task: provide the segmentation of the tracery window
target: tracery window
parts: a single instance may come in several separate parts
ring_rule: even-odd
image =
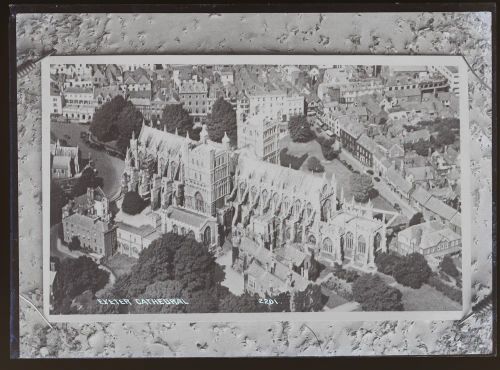
[[[349,231],[346,235],[345,244],[346,242],[346,249],[352,249],[353,247],[353,234],[350,232]]]
[[[331,239],[327,237],[323,241],[323,250],[325,250],[327,252],[332,253],[333,251],[333,244]]]
[[[365,239],[361,234],[358,238],[358,245],[357,249],[358,253],[364,254],[366,251],[366,243]]]

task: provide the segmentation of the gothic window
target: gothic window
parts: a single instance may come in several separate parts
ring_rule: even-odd
[[[333,251],[333,244],[331,239],[327,237],[323,241],[323,250],[325,250],[327,252],[332,253]]]
[[[350,232],[349,231],[346,235],[346,241],[345,239],[346,245],[346,249],[347,249],[351,250],[353,247],[353,234]]]
[[[193,231],[194,230],[190,230],[187,235],[187,237],[191,239],[195,239],[195,235]]]
[[[380,247],[381,239],[381,235],[378,233],[377,232],[374,238],[374,251],[378,251]]]
[[[257,194],[257,190],[255,186],[252,186],[251,191],[251,202],[254,202],[256,198]]]
[[[181,230],[181,235],[185,235],[186,233],[185,228],[183,227],[181,227],[180,232]]]
[[[366,243],[365,239],[361,234],[358,238],[358,247],[357,249],[358,253],[364,254],[366,251]]]
[[[316,238],[312,233],[307,240],[310,244],[316,245]]]
[[[290,201],[288,197],[285,197],[283,201],[283,212],[287,212],[289,208],[290,204]]]
[[[262,202],[263,206],[267,200],[268,194],[267,190],[264,189],[261,194]]]
[[[202,196],[200,192],[196,192],[195,195],[195,209],[198,211],[204,211],[204,201]]]
[[[174,224],[172,227],[172,232],[176,234],[178,234],[178,229],[177,225]]]
[[[205,245],[210,245],[211,241],[211,228],[209,227],[207,227],[204,232],[204,236],[203,241]]]
[[[309,217],[311,216],[313,210],[312,205],[310,202],[307,205],[306,210],[308,218]]]
[[[296,217],[298,216],[301,209],[301,202],[298,200],[297,199],[294,203],[293,209],[293,213],[294,217]]]
[[[321,220],[323,221],[327,221],[329,218],[331,213],[332,207],[332,203],[330,199],[326,199],[328,200],[325,200],[321,208]]]
[[[239,186],[240,196],[241,198],[244,194],[246,189],[246,184],[243,182],[241,182]]]
[[[287,227],[285,231],[285,239],[287,240],[291,240],[291,227]]]

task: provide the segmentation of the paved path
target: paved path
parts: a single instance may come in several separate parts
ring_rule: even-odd
[[[244,283],[243,276],[237,272],[231,267],[232,257],[231,252],[229,252],[216,259],[216,262],[220,265],[225,267],[225,272],[226,276],[225,279],[222,283],[222,285],[227,287],[232,293],[236,295],[240,295],[244,293]]]

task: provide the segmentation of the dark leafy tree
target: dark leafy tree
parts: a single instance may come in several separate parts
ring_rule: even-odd
[[[215,262],[215,257],[201,244],[191,238],[171,233],[167,233],[160,238],[152,242],[150,246],[142,251],[137,262],[133,267],[131,272],[117,279],[115,286],[116,291],[121,296],[152,298],[157,298],[160,293],[164,297],[183,298],[189,305],[167,305],[161,308],[161,312],[217,312],[219,301],[228,293],[227,288],[221,285],[225,275],[223,268]],[[159,308],[151,308],[157,305],[146,305],[142,308],[132,307],[132,311],[138,309],[147,312],[157,312]]]
[[[318,277],[319,277],[321,272],[324,268],[325,266],[320,263],[316,258],[315,259],[314,253],[311,258],[310,266],[309,270],[308,275],[309,280],[314,281],[316,281]]]
[[[352,287],[353,297],[361,306],[364,311],[399,311],[403,309],[402,298],[402,294],[399,290],[388,285],[377,274],[363,274],[353,282]]]
[[[266,305],[259,303],[260,296],[247,293],[237,296],[229,292],[225,297],[221,299],[219,306],[219,312],[235,312],[239,313],[244,312],[265,312],[269,309]]]
[[[66,194],[57,182],[51,180],[50,196],[50,200],[51,204],[50,209],[50,222],[51,226],[60,223],[62,219],[62,208],[68,203],[68,198]]]
[[[266,295],[266,298],[271,298],[273,299],[278,303],[267,306],[270,312],[290,312],[290,301],[291,297],[290,292],[283,292],[275,296],[271,297],[270,297]]]
[[[438,131],[435,140],[436,145],[441,146],[450,145],[454,143],[456,139],[456,135],[453,131],[449,130],[443,128]]]
[[[235,147],[237,143],[237,128],[236,113],[231,104],[222,98],[216,100],[212,108],[212,112],[207,122],[207,128],[209,136],[212,141],[220,142],[226,132],[230,140],[230,144]]]
[[[444,272],[449,275],[455,279],[459,277],[460,273],[455,264],[453,260],[449,255],[445,255],[439,265],[440,270]]]
[[[116,140],[118,147],[123,153],[128,146],[129,142],[132,135],[132,131],[139,132],[141,128],[143,118],[142,114],[131,102],[126,100],[120,95],[114,98],[109,102],[104,103],[94,114],[90,127],[90,131],[99,141],[106,142]]]
[[[324,305],[322,297],[323,297],[320,286],[312,283],[307,286],[305,290],[296,292],[292,297],[293,302],[292,306],[294,312],[303,312],[320,311]]]
[[[70,243],[69,242],[68,248],[73,251],[73,250],[77,250],[81,249],[81,244],[80,240],[78,236],[73,236]]]
[[[319,160],[319,159],[313,156],[314,157],[310,157],[307,161],[307,169],[313,172],[320,173],[324,172],[324,167]]]
[[[386,253],[380,252],[375,256],[375,264],[379,272],[392,276],[394,272],[395,266],[401,262],[402,258],[401,256],[393,252]]]
[[[420,212],[416,212],[409,221],[409,226],[411,226],[419,224],[425,221],[425,220],[422,213]]]
[[[144,209],[147,204],[140,196],[136,191],[130,191],[125,194],[122,204],[122,211],[126,213],[131,215],[135,215],[139,213]]]
[[[352,191],[355,201],[363,203],[367,202],[373,194],[372,190],[373,188],[373,184],[371,176],[365,174],[353,173],[350,178],[350,183]]]
[[[419,253],[413,253],[403,257],[401,261],[394,267],[393,275],[397,282],[403,285],[416,289],[420,288],[423,284],[427,282],[432,273],[432,271],[427,262],[424,256]]]
[[[338,155],[340,152],[339,150],[335,150],[333,146],[335,142],[335,138],[325,138],[319,135],[316,139],[320,145],[321,147],[322,153],[325,159],[328,160],[332,160],[338,157]]]
[[[290,136],[293,142],[308,142],[314,139],[315,135],[311,128],[310,124],[307,120],[307,117],[303,115],[299,116],[292,116],[289,121],[288,126]]]
[[[308,157],[308,154],[306,153],[300,157],[294,156],[290,154],[288,154],[288,148],[283,148],[280,152],[280,162],[281,166],[286,167],[290,167],[297,170],[299,169]]]
[[[187,131],[191,135],[193,132],[193,122],[192,118],[186,110],[179,104],[167,104],[162,112],[161,123],[161,127],[167,126],[166,127],[167,132],[173,133],[177,130],[178,135],[182,136],[186,136]]]
[[[82,256],[75,259],[69,258],[62,260],[60,264],[53,283],[54,304],[55,310],[61,313],[68,313],[69,309],[68,304],[68,299],[70,305],[72,299],[89,289],[93,294],[101,289],[107,284],[109,277],[109,273],[99,268],[97,264],[90,258],[86,256]]]
[[[103,187],[103,178],[98,176],[97,175],[97,171],[90,167],[86,167],[82,172],[80,176],[77,180],[74,187],[73,186],[72,193],[73,197],[77,197],[86,193],[88,188],[95,188],[99,186]]]
[[[408,144],[406,147],[407,150],[415,150],[418,155],[423,156],[428,156],[429,154],[429,149],[432,147],[430,141],[422,140],[420,140],[413,144]]]

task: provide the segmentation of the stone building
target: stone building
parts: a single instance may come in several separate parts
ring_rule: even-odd
[[[78,238],[82,248],[87,250],[99,256],[110,256],[114,254],[116,250],[116,228],[111,220],[111,212],[109,208],[109,200],[100,187],[96,188],[88,188],[87,193],[73,199],[62,209],[63,238],[65,243],[70,244],[74,235]]]
[[[249,155],[242,154],[239,158],[234,181],[235,185],[232,193],[228,198],[234,208],[233,227],[233,241],[237,246],[242,237],[251,239],[259,246],[273,251],[298,243],[305,244],[308,253],[313,253],[320,261],[329,265],[347,262],[361,269],[374,269],[374,252],[378,249],[386,250],[386,228],[385,215],[382,220],[373,216],[377,213],[397,215],[392,213],[374,209],[369,205],[363,208],[352,202],[346,202],[343,197],[337,198],[337,185],[335,177],[329,180],[299,171],[260,161]]]
[[[246,115],[242,114],[237,117],[237,126],[238,148],[246,148],[246,150],[252,151],[258,159],[274,163],[278,163],[280,151],[280,126],[279,122],[271,120],[262,114],[245,116]]]
[[[222,143],[212,142],[209,138],[205,124],[200,133],[200,141],[191,140],[189,136],[183,137],[144,125],[137,139],[134,134],[126,154],[122,186],[123,191],[137,191],[142,198],[150,201],[152,210],[158,211],[162,218],[162,232],[185,231],[186,236],[192,230],[197,240],[205,240],[199,235],[207,233],[212,241],[211,246],[218,244],[217,223],[224,224],[225,197],[231,192],[230,159],[229,137],[225,136]],[[210,231],[205,230],[208,224]]]
[[[60,179],[64,179],[69,178],[74,176],[80,172],[80,151],[78,146],[74,147],[64,146],[61,145],[58,139],[55,144],[51,144],[50,150],[51,156],[51,170],[52,178]]]

